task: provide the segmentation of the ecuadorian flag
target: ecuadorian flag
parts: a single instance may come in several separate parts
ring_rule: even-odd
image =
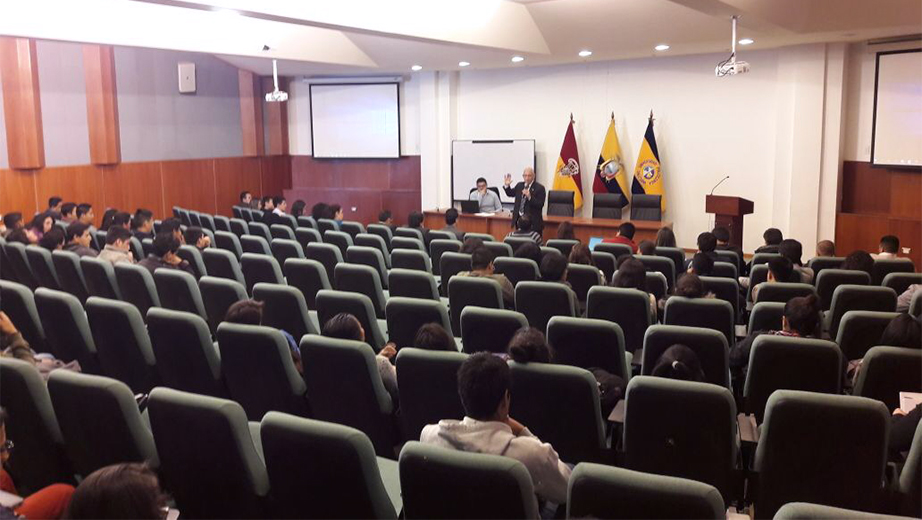
[[[553,186],[554,190],[574,191],[574,209],[578,209],[582,206],[581,183],[580,166],[577,145],[573,129],[574,122],[571,114],[571,118],[567,129],[559,157],[556,165]]]
[[[653,129],[653,115],[651,111],[644,137],[634,171],[634,180],[631,190],[633,194],[640,194],[661,195],[661,211],[666,212],[666,201],[664,193],[664,186],[658,150]]]
[[[613,115],[604,139],[597,166],[593,184],[593,193],[611,193],[624,195],[627,204],[630,200],[630,193],[618,139],[615,128],[614,116]]]

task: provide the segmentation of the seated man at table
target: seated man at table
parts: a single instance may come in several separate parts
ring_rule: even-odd
[[[494,255],[487,247],[481,245],[474,250],[471,255],[471,259],[472,271],[467,271],[459,272],[457,276],[478,277],[490,278],[498,282],[502,291],[503,299],[507,307],[512,308],[514,305],[514,288],[512,284],[506,276],[502,274],[495,274],[493,265]]]
[[[480,212],[487,213],[496,213],[502,211],[502,206],[498,195],[493,191],[488,189],[488,185],[486,179],[481,177],[476,180],[476,189],[470,193],[469,200],[477,200],[479,203]]]
[[[603,240],[604,243],[609,243],[622,244],[630,246],[632,250],[632,253],[636,254],[638,250],[638,246],[633,240],[636,228],[631,222],[624,222],[619,227],[618,234],[614,237]]]

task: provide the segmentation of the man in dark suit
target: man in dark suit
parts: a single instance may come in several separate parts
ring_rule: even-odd
[[[516,227],[516,223],[521,215],[528,215],[532,223],[532,229],[540,234],[543,229],[543,221],[542,212],[546,198],[546,190],[544,186],[537,182],[534,170],[527,166],[523,172],[523,181],[516,184],[514,188],[510,187],[512,180],[511,174],[506,174],[504,181],[504,189],[507,196],[516,198],[512,216],[512,227]]]

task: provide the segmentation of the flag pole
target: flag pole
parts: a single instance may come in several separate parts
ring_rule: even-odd
[[[571,123],[575,122],[573,115],[573,114],[571,111],[570,117],[570,121]]]

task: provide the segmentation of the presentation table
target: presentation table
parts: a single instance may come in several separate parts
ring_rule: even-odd
[[[591,237],[601,237],[610,238],[616,235],[620,225],[628,220],[558,216],[544,215],[544,222],[543,239],[547,241],[556,237],[558,226],[563,222],[571,222],[576,238],[586,244]],[[499,241],[511,231],[511,212],[502,212],[490,215],[482,214],[460,214],[456,224],[458,228],[466,232],[491,234]],[[655,240],[658,230],[663,227],[672,227],[672,222],[660,221],[640,221],[631,221],[636,229],[634,241],[638,242],[642,240]],[[424,227],[436,230],[445,226],[444,210],[429,210],[424,212]]]

